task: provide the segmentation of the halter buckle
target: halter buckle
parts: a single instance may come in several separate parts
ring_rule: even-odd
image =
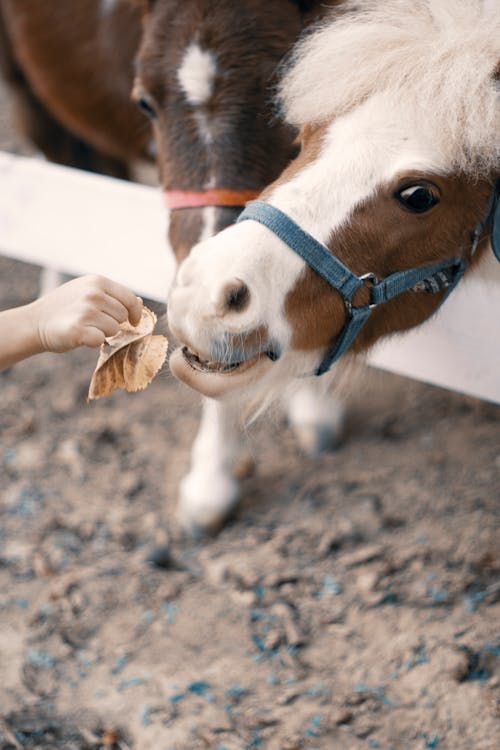
[[[376,274],[372,272],[368,272],[358,277],[363,282],[368,281],[372,286],[372,287],[378,284],[379,280]],[[367,307],[371,310],[378,306],[378,303],[370,303]]]

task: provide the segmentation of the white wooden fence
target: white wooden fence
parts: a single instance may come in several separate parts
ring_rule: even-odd
[[[167,216],[160,192],[156,189],[50,164],[42,160],[21,157],[0,152],[0,252],[11,257],[71,274],[98,273],[113,278],[145,297],[165,301],[175,272],[175,260],[166,242]],[[368,361],[374,366],[495,402],[500,403],[500,266],[491,255],[487,260],[482,274],[462,283],[435,317],[417,330],[393,338],[375,348]]]

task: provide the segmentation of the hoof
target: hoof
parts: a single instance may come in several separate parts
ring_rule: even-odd
[[[213,535],[219,532],[238,504],[239,498],[239,484],[232,476],[218,475],[214,477],[201,477],[188,474],[181,483],[179,503],[177,517],[183,531],[194,537],[198,537],[209,534]]]
[[[301,425],[294,428],[295,434],[301,450],[308,456],[316,456],[322,453],[327,452],[334,451],[338,446],[341,441],[341,437],[336,430],[330,426],[320,425]]]
[[[295,434],[302,451],[311,456],[336,449],[339,445],[343,437],[345,418],[345,410],[343,404],[335,398],[328,394],[318,395],[313,389],[305,387],[294,394],[288,405],[288,415],[289,423]]]

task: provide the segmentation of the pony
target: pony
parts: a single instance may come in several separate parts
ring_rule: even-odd
[[[239,415],[290,390],[294,419],[322,428],[331,410],[328,398],[334,372],[345,370],[381,338],[418,326],[433,314],[465,273],[478,267],[489,253],[489,238],[500,260],[500,6],[490,0],[347,0],[296,46],[277,92],[285,120],[300,130],[300,154],[242,215],[238,223],[194,247],[179,269],[169,303],[169,325],[181,344],[170,358],[171,371],[179,380],[212,399],[181,494],[182,516],[203,526],[221,519],[237,504],[238,486],[231,472],[240,444]]]

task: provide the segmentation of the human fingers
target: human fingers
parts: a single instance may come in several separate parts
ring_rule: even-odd
[[[104,279],[104,289],[106,293],[121,303],[126,308],[129,320],[132,325],[137,325],[140,321],[142,313],[143,304],[142,299],[138,297],[128,289],[120,284],[108,279]]]
[[[124,304],[114,297],[108,294],[105,294],[99,307],[100,311],[110,316],[120,324],[129,319],[129,313]]]
[[[102,332],[103,336],[107,338],[116,335],[120,329],[119,330],[119,325],[116,319],[106,313],[99,310],[86,317],[85,323],[85,327],[96,328]]]
[[[105,340],[105,336],[104,332],[100,329],[94,326],[86,326],[82,328],[81,335],[81,340],[80,345],[89,347],[93,348],[97,348],[103,344]]]

